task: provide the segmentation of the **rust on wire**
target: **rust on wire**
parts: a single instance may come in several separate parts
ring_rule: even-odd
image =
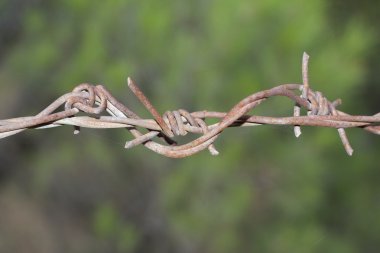
[[[138,99],[152,115],[154,119],[142,119],[134,112],[118,100],[102,85],[81,84],[74,88],[72,92],[63,95],[35,116],[0,120],[0,138],[4,138],[21,132],[27,129],[41,129],[66,125],[74,126],[74,134],[79,133],[80,127],[89,128],[124,128],[132,133],[134,139],[126,142],[125,148],[131,148],[141,144],[155,152],[168,157],[179,158],[189,156],[207,148],[213,156],[219,154],[214,145],[215,141],[222,131],[228,127],[236,127],[266,125],[287,125],[294,126],[295,137],[301,136],[301,126],[315,126],[336,128],[346,151],[348,155],[352,155],[353,151],[345,132],[346,128],[358,127],[375,134],[380,134],[380,113],[370,116],[350,115],[335,108],[342,103],[340,99],[331,102],[320,92],[311,90],[309,82],[308,71],[309,57],[305,52],[302,59],[302,84],[283,84],[267,90],[257,92],[245,98],[238,103],[228,112],[199,111],[191,113],[183,109],[168,111],[161,115],[135,83],[128,77],[128,86]],[[277,96],[286,96],[295,103],[293,116],[287,117],[274,117],[251,115],[247,114],[268,98]],[[186,144],[179,145],[171,138],[175,136],[185,136],[188,132],[202,135]],[[207,125],[205,121],[209,118],[216,118],[220,119],[219,123]],[[307,111],[307,115],[301,116],[301,107]],[[89,116],[77,116],[79,112],[86,112]]]

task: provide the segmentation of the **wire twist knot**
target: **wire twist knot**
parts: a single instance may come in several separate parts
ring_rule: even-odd
[[[103,92],[96,86],[86,83],[82,83],[74,88],[71,96],[67,98],[65,105],[65,110],[69,110],[73,108],[76,108],[83,112],[91,114],[100,114],[106,109],[107,105],[107,100]],[[99,105],[96,108],[95,106],[97,100]]]

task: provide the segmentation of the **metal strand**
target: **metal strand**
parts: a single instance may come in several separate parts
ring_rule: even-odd
[[[143,119],[115,98],[111,94],[104,86],[85,83],[79,85],[70,92],[60,97],[38,114],[30,117],[23,117],[0,120],[0,138],[4,138],[21,132],[27,129],[42,129],[67,125],[74,126],[75,134],[79,133],[80,128],[124,128],[132,133],[134,139],[126,142],[125,148],[131,148],[138,145],[143,145],[153,151],[168,157],[179,158],[192,155],[206,148],[214,155],[219,154],[213,144],[222,131],[228,127],[256,126],[265,124],[276,125],[286,125],[293,126],[297,138],[301,133],[300,126],[307,126],[328,127],[337,129],[343,145],[348,154],[352,155],[353,151],[345,132],[345,128],[362,128],[367,131],[376,134],[380,134],[380,113],[370,116],[350,115],[335,108],[342,103],[340,99],[330,102],[321,92],[312,90],[309,83],[308,70],[308,55],[304,52],[302,64],[302,84],[283,84],[267,90],[257,92],[245,98],[238,103],[228,112],[199,111],[191,113],[182,109],[165,112],[162,117],[132,79],[128,78],[128,86],[139,100],[152,115],[154,119]],[[247,114],[269,97],[284,96],[295,102],[293,117],[276,117],[252,115]],[[170,137],[183,136],[189,133],[202,135],[186,144],[178,145]],[[209,118],[216,118],[220,119],[219,123],[207,125],[205,121]],[[308,112],[305,116],[300,116],[302,107]],[[149,131],[144,134],[139,131],[140,127]],[[78,116],[79,111],[88,114],[87,116]],[[157,142],[156,138],[164,140],[164,144]]]

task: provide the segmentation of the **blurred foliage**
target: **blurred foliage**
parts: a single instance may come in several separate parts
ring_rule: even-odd
[[[0,250],[6,252],[345,252],[375,252],[380,246],[380,221],[377,216],[380,210],[380,172],[376,152],[380,140],[359,130],[350,130],[348,134],[356,151],[353,157],[347,157],[335,130],[304,128],[300,139],[295,140],[291,128],[263,127],[226,130],[216,143],[221,155],[213,158],[206,152],[179,161],[161,157],[140,147],[133,150],[123,151],[123,142],[132,136],[121,130],[83,130],[79,136],[72,136],[69,128],[29,132],[0,141],[0,221]],[[0,118],[34,114],[60,95],[82,82],[103,83],[121,100],[145,117],[149,115],[126,88],[126,77],[131,75],[161,112],[169,109],[208,110],[226,111],[239,100],[253,92],[280,84],[301,82],[301,55],[306,50],[311,56],[309,69],[312,88],[323,92],[331,100],[341,96],[344,111],[365,114],[378,112],[379,81],[375,66],[380,66],[378,56],[380,41],[379,28],[373,25],[379,18],[371,1],[357,9],[358,2],[337,0],[283,1],[276,0],[260,1],[240,0],[148,1],[28,0],[4,1],[0,2]],[[271,100],[255,113],[269,115],[288,115],[292,113],[292,104],[285,100]]]

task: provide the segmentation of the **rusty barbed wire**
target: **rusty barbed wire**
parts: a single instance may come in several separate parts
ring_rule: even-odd
[[[342,103],[340,99],[330,102],[320,91],[313,91],[310,87],[308,77],[308,63],[309,57],[305,52],[302,61],[302,84],[283,84],[273,88],[257,92],[245,98],[238,103],[228,112],[199,111],[191,113],[183,109],[172,111],[167,111],[161,116],[145,95],[132,80],[128,77],[128,86],[138,99],[152,115],[154,119],[143,119],[119,101],[102,85],[80,84],[70,92],[60,97],[38,114],[34,116],[0,120],[0,138],[4,138],[21,132],[27,129],[41,129],[66,125],[74,125],[74,134],[78,134],[81,127],[88,128],[126,128],[135,138],[126,142],[125,148],[131,148],[141,144],[155,152],[168,157],[178,158],[190,156],[206,148],[214,155],[219,154],[213,144],[223,130],[229,127],[254,126],[267,124],[274,125],[294,125],[294,133],[297,138],[301,135],[301,126],[315,126],[336,128],[346,151],[348,155],[352,155],[353,151],[345,132],[345,128],[358,127],[375,134],[380,134],[380,113],[370,116],[350,115],[335,108]],[[293,117],[275,117],[248,115],[250,111],[267,99],[276,96],[283,96],[287,97],[295,102]],[[188,133],[202,134],[201,136],[183,145],[178,145],[172,138],[176,136],[183,136]],[[219,118],[221,122],[207,126],[205,120],[208,118]],[[301,116],[301,108],[307,109],[307,115]],[[86,112],[89,116],[77,116],[79,112]],[[157,142],[156,138],[162,139],[161,143]],[[58,111],[61,106],[64,110]]]

